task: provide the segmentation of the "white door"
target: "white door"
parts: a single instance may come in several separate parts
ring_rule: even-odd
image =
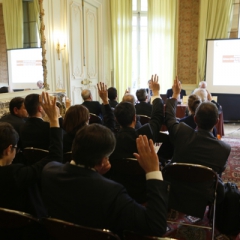
[[[88,89],[92,92],[93,100],[98,100],[98,97],[96,85],[99,79],[99,67],[100,63],[99,44],[102,40],[99,40],[99,24],[100,18],[99,13],[101,9],[101,5],[92,0],[88,0],[82,1],[81,0],[71,1],[69,0],[69,31],[70,53],[69,61],[70,69],[69,68],[70,76],[70,89],[71,93],[72,104],[78,104],[82,103],[81,92],[84,89]]]

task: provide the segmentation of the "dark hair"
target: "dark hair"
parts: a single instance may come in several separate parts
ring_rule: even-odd
[[[35,115],[36,114],[38,110],[38,106],[40,105],[39,100],[39,94],[30,94],[26,96],[24,102],[25,107],[30,117]]]
[[[196,122],[199,128],[206,130],[208,130],[208,131],[212,129],[216,123],[219,115],[218,114],[218,110],[215,104],[214,104],[210,102],[202,102],[197,108],[195,114],[196,118]]]
[[[114,110],[114,114],[117,121],[122,127],[126,127],[130,125],[134,119],[136,112],[135,108],[133,104],[129,102],[122,102],[118,104]]]
[[[10,145],[14,146],[17,145],[19,138],[19,136],[15,129],[14,129],[12,125],[6,122],[0,122],[0,158],[4,157],[3,156],[3,151]]]
[[[63,123],[63,129],[67,132],[74,132],[84,126],[89,119],[89,111],[85,106],[81,105],[72,105],[67,111],[64,118]]]
[[[117,96],[117,89],[113,87],[109,87],[111,88],[108,88],[108,98],[111,100],[115,100]]]
[[[139,102],[140,101],[141,102],[146,100],[147,94],[146,89],[142,88],[140,90],[139,88],[136,92],[136,96]]]
[[[9,88],[6,86],[2,86],[4,87],[0,87],[0,93],[8,93],[9,92]]]
[[[9,110],[11,114],[15,115],[14,112],[14,108],[17,107],[15,108],[19,109],[21,108],[23,103],[24,103],[24,98],[20,97],[16,97],[12,99],[9,104]]]
[[[87,125],[78,130],[75,136],[72,147],[72,157],[76,164],[80,164],[85,166],[87,168],[92,168],[96,165],[101,163],[103,157],[108,157],[112,153],[115,148],[116,141],[114,135],[111,130],[102,125],[94,123],[95,124]]]
[[[194,94],[191,94],[188,98],[188,106],[191,113],[191,114],[195,114],[196,109],[199,105],[201,103],[201,99],[198,95]]]

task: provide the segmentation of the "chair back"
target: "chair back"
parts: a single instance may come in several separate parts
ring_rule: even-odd
[[[216,195],[216,190],[218,181],[218,177],[216,173],[210,168],[200,165],[196,164],[180,163],[172,163],[164,167],[162,171],[164,179],[171,183],[169,199],[169,208],[182,212],[195,217],[203,218],[207,205],[214,202]]]
[[[31,147],[27,147],[23,149],[23,155],[25,164],[32,164],[41,160],[41,159],[46,157],[47,155],[48,157],[49,152],[50,151],[38,148]]]
[[[141,167],[138,162],[137,159],[133,158],[123,158],[121,159],[111,159],[110,162],[111,163],[110,178],[115,181],[122,184],[127,190],[128,194],[137,201],[137,202],[142,204],[146,202],[146,183],[145,172]]]
[[[140,123],[143,125],[147,123],[149,123],[149,122],[151,118],[146,115],[139,115],[138,113]]]
[[[1,239],[42,239],[46,238],[46,234],[42,226],[38,220],[38,219],[27,213],[14,210],[12,210],[4,208],[0,208],[0,233]]]
[[[120,238],[116,235],[110,231],[105,229],[96,229],[82,226],[65,221],[53,218],[43,218],[42,222],[46,229],[51,239],[58,240],[74,240],[78,239],[85,240],[120,240]]]
[[[102,124],[102,121],[100,117],[95,114],[91,113],[90,114],[89,124],[95,123]]]
[[[72,160],[72,151],[68,152],[67,152],[63,154],[63,161],[64,163],[69,162]]]

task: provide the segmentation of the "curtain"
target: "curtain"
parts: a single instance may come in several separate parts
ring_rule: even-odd
[[[178,15],[178,0],[148,0],[148,68],[149,76],[156,73],[159,77],[159,81],[161,89],[161,93],[166,93],[167,89],[172,87],[173,81],[177,72],[176,68],[177,52],[177,37]]]
[[[205,79],[205,73],[206,43],[206,39],[215,39],[228,38],[228,34],[232,17],[232,13],[234,0],[201,0],[200,3],[199,31],[198,48],[198,66],[197,83]]]
[[[126,89],[131,86],[132,70],[132,0],[110,0],[111,22],[112,37],[113,51],[113,67],[114,81],[114,85],[118,90],[119,101],[124,94]]]
[[[5,32],[7,49],[22,48],[23,48],[23,15],[22,4],[22,0],[2,0],[3,14]]]

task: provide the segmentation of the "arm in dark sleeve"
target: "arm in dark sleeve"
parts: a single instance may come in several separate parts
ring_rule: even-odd
[[[151,179],[146,181],[147,193],[147,203],[145,207],[137,203],[132,199],[128,195],[125,190],[121,191],[116,199],[115,209],[112,211],[116,221],[112,221],[116,228],[123,229],[138,232],[145,235],[149,235],[162,236],[166,231],[167,210],[168,200],[169,187],[168,183],[164,181]]]
[[[153,141],[155,142],[159,135],[159,132],[163,123],[164,119],[163,107],[163,103],[162,99],[158,98],[156,98],[152,103],[152,110],[151,119],[149,123],[151,127],[153,134]]]
[[[62,154],[62,147],[63,149],[62,142],[62,130],[61,128],[53,127],[54,128],[50,128],[50,140],[49,155],[41,160],[32,165],[28,166],[21,165],[15,175],[16,180],[20,185],[25,186],[23,185],[28,186],[39,180],[43,168],[48,162],[53,161],[58,161],[62,162],[63,155]]]
[[[114,131],[115,127],[115,121],[113,111],[111,107],[110,108],[110,104],[105,104],[107,105],[103,105],[104,111],[104,125],[111,130]]]

